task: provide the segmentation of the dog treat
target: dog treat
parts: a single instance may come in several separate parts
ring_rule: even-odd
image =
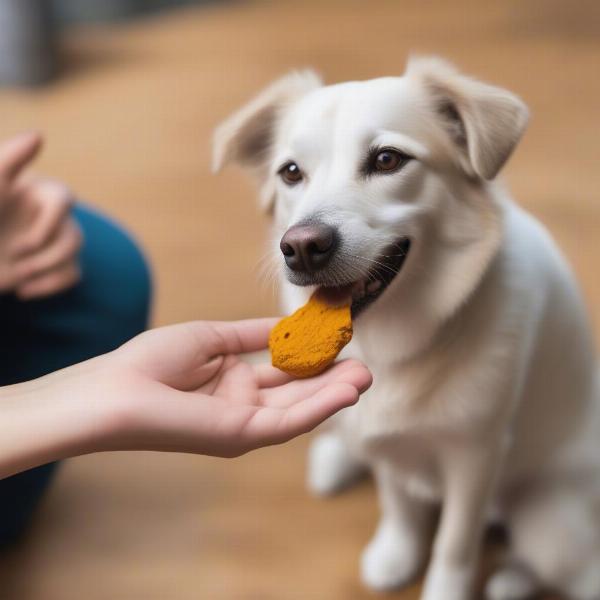
[[[340,306],[330,305],[318,296],[318,292],[313,294],[308,303],[291,315],[281,320],[272,330],[269,339],[269,347],[271,351],[273,365],[286,373],[302,378],[317,375],[326,369],[335,359],[344,346],[351,341],[353,331],[349,302]]]

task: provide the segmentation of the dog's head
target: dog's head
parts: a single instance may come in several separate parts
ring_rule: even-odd
[[[425,303],[427,295],[435,295],[437,316],[448,316],[465,297],[480,278],[499,243],[501,226],[487,181],[493,180],[508,158],[525,128],[528,112],[522,101],[508,91],[467,78],[443,61],[431,58],[412,58],[404,76],[324,86],[313,72],[296,72],[276,82],[226,122],[215,133],[214,169],[232,160],[254,169],[262,183],[262,202],[275,216],[277,256],[286,279],[296,286],[320,286],[334,298],[352,296],[355,316],[392,288]]]

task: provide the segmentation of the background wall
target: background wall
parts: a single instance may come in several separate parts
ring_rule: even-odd
[[[274,313],[277,307],[272,288],[260,282],[258,264],[265,251],[266,220],[258,214],[251,183],[235,168],[215,177],[210,174],[210,138],[215,125],[268,82],[293,67],[314,66],[330,82],[401,73],[409,51],[440,53],[473,74],[516,91],[528,102],[534,115],[528,132],[504,174],[517,199],[549,226],[578,272],[597,329],[600,322],[599,232],[600,68],[600,3],[541,0],[495,2],[391,0],[283,2],[236,2],[193,7],[109,26],[73,28],[65,33],[61,49],[65,67],[60,78],[45,88],[0,92],[0,137],[33,127],[45,131],[49,142],[38,169],[65,180],[84,198],[125,223],[144,245],[154,266],[157,287],[155,324],[199,318],[233,318]],[[65,465],[27,540],[15,551],[0,557],[0,597],[21,600],[130,599],[351,600],[371,597],[358,583],[358,557],[376,522],[376,501],[369,483],[337,499],[317,502],[303,491],[305,439],[288,446],[261,451],[233,462],[175,455],[119,454],[79,458]],[[417,598],[417,587],[393,598]]]

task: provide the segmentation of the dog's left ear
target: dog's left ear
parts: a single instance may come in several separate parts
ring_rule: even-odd
[[[275,81],[241,109],[230,117],[216,129],[213,142],[213,172],[217,172],[229,162],[237,162],[243,166],[249,168],[264,182],[266,178],[266,169],[274,135],[278,121],[287,107],[306,94],[322,85],[322,81],[316,73],[310,70],[295,71]],[[270,210],[273,202],[274,190],[264,188],[261,192],[262,205],[265,210]]]
[[[462,152],[461,164],[468,173],[487,180],[493,179],[508,159],[523,133],[528,122],[529,112],[522,100],[507,90],[477,81],[459,73],[452,65],[438,58],[424,57],[412,57],[407,64],[406,77],[417,79],[432,99],[434,108],[452,139]]]

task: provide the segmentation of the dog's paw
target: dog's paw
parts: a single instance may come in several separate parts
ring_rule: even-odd
[[[427,571],[421,600],[472,600],[474,596],[474,575],[475,569],[469,566],[455,566],[439,561],[434,560]]]
[[[485,596],[486,600],[526,600],[533,597],[538,590],[538,586],[532,574],[525,570],[516,566],[507,566],[494,574],[488,581],[485,588]]]
[[[347,487],[366,473],[367,469],[350,456],[341,439],[333,433],[323,433],[314,439],[309,449],[307,483],[308,488],[314,495],[325,496],[333,494]]]
[[[383,591],[401,588],[410,583],[418,573],[424,561],[425,557],[422,540],[418,539],[415,534],[399,528],[392,523],[382,522],[373,538],[363,552],[361,560],[361,579],[368,588],[378,591]]]

